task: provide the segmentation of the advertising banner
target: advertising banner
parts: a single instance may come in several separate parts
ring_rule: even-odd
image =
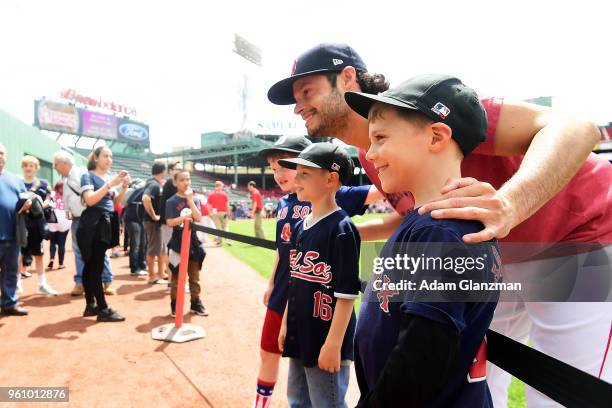
[[[140,144],[149,145],[149,126],[142,123],[137,122],[127,119],[122,118],[118,118],[117,136],[117,140],[129,143],[135,143]]]
[[[149,125],[126,118],[122,118],[111,115],[89,110],[77,108],[72,105],[46,100],[35,100],[35,106],[34,125],[41,129],[95,138],[120,141],[125,143],[149,146]]]
[[[82,126],[82,134],[86,136],[105,139],[116,140],[117,138],[117,117],[87,110],[81,110]]]
[[[80,112],[76,107],[42,99],[41,101],[35,101],[35,125],[40,128],[55,131],[69,133],[78,134],[80,130]]]

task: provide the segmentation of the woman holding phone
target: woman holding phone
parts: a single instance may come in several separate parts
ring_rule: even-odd
[[[97,320],[101,322],[114,322],[123,321],[126,319],[107,305],[102,282],[102,272],[104,268],[104,257],[107,250],[119,244],[119,218],[114,209],[114,203],[121,201],[130,182],[130,177],[127,171],[122,171],[112,178],[109,174],[112,163],[112,152],[107,146],[102,146],[95,149],[89,156],[88,171],[81,177],[82,197],[87,208],[82,213],[77,234],[77,238],[84,263],[83,274],[83,284],[86,301],[86,306],[83,316],[97,316]],[[115,189],[121,184],[120,190]]]

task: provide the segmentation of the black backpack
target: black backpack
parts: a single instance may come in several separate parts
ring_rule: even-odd
[[[139,222],[143,222],[145,210],[142,202],[143,194],[145,190],[145,186],[140,188],[136,189],[132,192],[126,203],[126,211],[133,211],[137,218]]]

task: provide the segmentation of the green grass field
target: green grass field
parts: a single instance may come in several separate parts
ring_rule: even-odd
[[[225,246],[225,249],[234,256],[248,265],[265,278],[269,278],[273,267],[275,254],[274,251],[234,241],[232,246]],[[523,408],[526,406],[525,401],[525,387],[524,383],[513,377],[509,390],[509,395],[508,408]],[[254,228],[252,220],[241,220],[237,221],[230,221],[229,226],[230,231],[242,235],[254,236]],[[266,239],[275,240],[275,219],[269,219],[263,221],[263,226]],[[366,215],[364,216],[357,216],[352,219],[356,224],[371,219],[380,217],[380,215]],[[369,250],[373,246],[368,246]]]

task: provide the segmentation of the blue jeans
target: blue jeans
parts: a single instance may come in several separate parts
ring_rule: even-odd
[[[312,407],[316,408],[339,407],[346,408],[345,396],[347,391],[350,375],[350,365],[341,365],[340,372],[332,373],[322,370],[318,367],[304,367],[301,361],[297,359],[291,358],[290,361],[287,391],[288,400],[290,408],[301,408]]]
[[[11,308],[15,307],[18,300],[16,293],[18,268],[19,248],[15,241],[0,241],[0,287],[1,291],[0,306],[5,309]]]
[[[147,242],[143,225],[137,222],[126,221],[125,226],[130,238],[129,248],[129,264],[131,272],[136,272],[139,270],[147,270],[146,257],[146,248]]]
[[[73,251],[75,258],[76,269],[76,273],[74,277],[75,284],[82,285],[82,277],[84,264],[79,247],[77,241],[77,232],[80,219],[76,218],[72,220],[71,230],[72,244]],[[102,275],[102,279],[103,283],[111,283],[113,279],[113,275],[111,270],[110,261],[108,255],[109,254],[105,254],[104,261],[104,269]]]

